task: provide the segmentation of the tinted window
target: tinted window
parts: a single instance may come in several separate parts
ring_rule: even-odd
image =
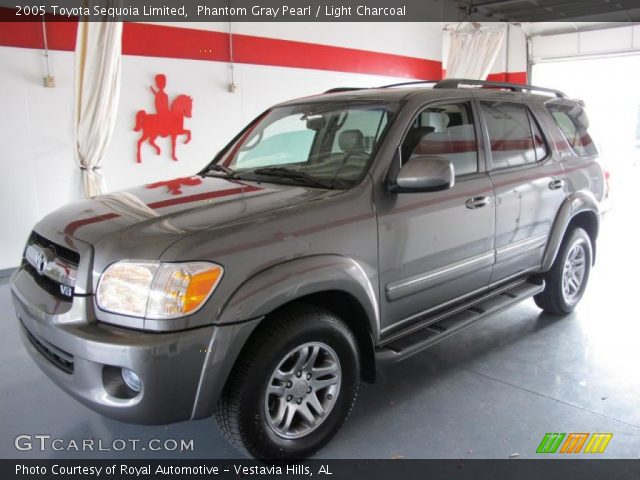
[[[420,155],[430,155],[444,157],[452,162],[456,176],[478,172],[478,161],[477,144],[472,114],[469,104],[463,103],[462,104],[440,105],[429,107],[420,113],[407,133],[402,146],[402,159],[403,163],[413,156]]]
[[[482,113],[487,127],[491,151],[493,168],[497,169],[522,165],[537,162],[536,145],[533,136],[532,126],[527,108],[523,105],[514,103],[496,101],[494,102],[481,102]]]
[[[340,139],[343,133],[357,130],[362,133],[364,144],[364,149],[367,153],[371,153],[374,145],[377,139],[387,123],[387,115],[383,114],[379,111],[375,110],[354,110],[347,113],[339,128],[334,136],[332,152],[341,152]]]
[[[583,108],[577,105],[549,105],[548,108],[567,141],[574,151],[581,156],[591,156],[597,154],[597,150],[590,135],[587,130],[589,125],[588,119]]]
[[[529,113],[534,141],[535,148],[536,160],[539,161],[545,158],[549,153],[547,145],[544,139],[538,124],[536,120],[532,117],[530,111]]]
[[[350,105],[344,102],[339,104],[315,103],[274,108],[258,119],[239,137],[232,143],[220,157],[219,162],[235,170],[240,178],[290,183],[297,181],[291,170],[298,172],[303,176],[314,178],[330,184],[336,188],[347,188],[362,177],[369,163],[370,158],[393,117],[397,104],[368,104],[361,103]],[[288,168],[288,174],[278,174],[272,171],[268,177],[256,170],[267,167]]]

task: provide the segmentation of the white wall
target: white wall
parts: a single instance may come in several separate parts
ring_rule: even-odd
[[[290,68],[235,64],[234,74],[239,90],[236,94],[228,93],[229,67],[226,63],[165,58],[124,56],[122,66],[122,86],[117,125],[107,156],[102,164],[107,186],[111,191],[173,177],[191,175],[204,165],[246,123],[270,105],[288,99],[318,93],[335,86],[372,86],[410,79]],[[80,197],[80,174],[74,164],[72,144],[73,74],[74,57],[72,52],[50,51],[51,70],[56,79],[56,88],[43,88],[44,65],[42,51],[0,46],[0,174],[0,223],[3,227],[0,243],[0,270],[18,265],[26,237],[36,221],[58,207]],[[440,61],[442,48],[441,24],[437,23],[322,23],[239,23],[233,25],[233,32],[391,53]],[[168,139],[158,140],[163,152],[158,157],[147,144],[143,148],[143,164],[135,163],[135,143],[139,134],[133,131],[135,112],[140,109],[153,110],[153,98],[149,88],[156,73],[167,74],[167,92],[171,98],[184,92],[194,98],[193,119],[186,119],[185,126],[194,132],[191,144],[178,146],[178,162],[170,161]],[[227,31],[225,24],[203,23],[199,24],[178,24],[174,26]]]
[[[0,220],[2,227],[0,237],[0,269],[17,266],[25,240],[34,222],[49,211],[77,197],[78,185],[74,183],[77,179],[73,163],[71,134],[73,118],[72,105],[73,55],[65,52],[50,52],[51,65],[56,74],[57,88],[47,89],[43,87],[43,58],[40,51],[0,47],[0,139]]]

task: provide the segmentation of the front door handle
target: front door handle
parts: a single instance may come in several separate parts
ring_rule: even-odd
[[[491,198],[489,197],[483,196],[479,196],[477,197],[473,197],[468,199],[465,203],[466,207],[470,209],[474,209],[479,208],[486,206],[490,204]]]
[[[561,179],[555,179],[557,180],[552,180],[549,184],[549,189],[554,190],[563,188],[565,184],[565,181]]]

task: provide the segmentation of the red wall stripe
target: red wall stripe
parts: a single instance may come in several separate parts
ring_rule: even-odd
[[[44,48],[44,40],[42,26],[42,22],[0,22],[0,46],[28,48],[40,49]],[[77,22],[47,22],[46,27],[47,34],[48,48],[52,50],[69,51],[74,51],[75,47],[77,28]]]
[[[151,24],[133,23],[125,23],[123,28],[122,53],[128,55],[216,61],[229,62],[229,39],[227,33]]]
[[[492,73],[488,75],[487,79],[488,81],[503,82],[513,83],[520,84],[527,84],[527,72],[502,72],[498,73]],[[446,69],[442,69],[442,78],[446,78]]]
[[[487,77],[487,80],[492,81],[513,83],[520,84],[527,84],[527,72],[503,72],[499,73],[495,73],[491,74]]]
[[[325,70],[421,79],[441,79],[441,62],[437,61],[405,56],[347,48],[293,41],[243,35],[234,35],[234,59],[242,63]]]
[[[239,34],[234,34],[234,61],[238,63],[334,71],[353,73],[402,77],[414,79],[442,79],[441,61],[341,47]],[[215,61],[229,62],[229,37],[227,33],[168,26],[125,22],[123,30],[123,54],[128,55]],[[41,22],[0,22],[0,46],[43,48]],[[77,23],[65,22],[47,22],[49,48],[53,50],[74,51]]]

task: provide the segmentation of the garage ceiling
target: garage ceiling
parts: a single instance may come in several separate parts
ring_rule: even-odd
[[[500,0],[468,0],[459,2],[461,7],[466,7],[473,19],[494,21],[531,22],[543,22],[565,20],[573,22],[640,22],[640,1],[636,0]],[[573,29],[565,31],[576,31]]]

